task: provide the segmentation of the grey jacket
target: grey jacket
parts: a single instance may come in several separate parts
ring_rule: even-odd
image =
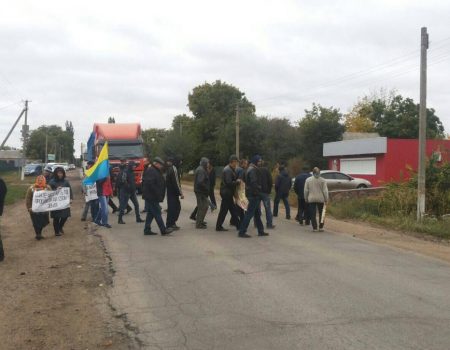
[[[322,177],[316,178],[312,176],[305,181],[305,185],[304,190],[305,201],[311,203],[321,203],[328,202],[329,198],[328,192],[328,188],[326,182]]]

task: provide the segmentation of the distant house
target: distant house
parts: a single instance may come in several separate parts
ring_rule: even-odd
[[[0,150],[0,170],[4,170],[13,169],[19,168],[22,164],[23,161],[22,156],[22,152],[19,150]]]
[[[364,178],[370,181],[373,186],[378,186],[384,183],[394,181],[401,181],[410,177],[411,169],[416,172],[418,168],[418,139],[392,139],[384,137],[367,138],[353,139],[335,142],[325,143],[323,146],[323,156],[327,158],[329,169],[337,170],[356,177]],[[429,159],[433,154],[437,156],[439,162],[450,162],[450,140],[445,140],[429,139],[426,144],[426,154]]]

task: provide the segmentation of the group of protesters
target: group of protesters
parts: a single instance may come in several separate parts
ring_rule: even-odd
[[[223,169],[220,184],[221,203],[214,229],[219,232],[228,231],[224,226],[226,215],[230,214],[229,224],[238,231],[238,237],[245,238],[251,237],[247,232],[252,219],[259,236],[269,236],[266,230],[275,229],[273,218],[278,216],[280,201],[285,205],[286,219],[291,219],[291,211],[289,203],[289,195],[292,186],[298,198],[298,210],[295,219],[302,225],[312,225],[313,231],[322,231],[324,224],[322,217],[324,206],[328,201],[328,192],[326,181],[320,177],[320,170],[316,168],[312,169],[312,174],[306,166],[296,178],[293,185],[284,163],[277,164],[274,173],[269,172],[261,156],[255,155],[250,160],[240,159],[235,155],[230,155],[228,164]],[[125,225],[124,216],[134,209],[136,222],[144,224],[144,235],[156,235],[151,226],[155,220],[161,235],[167,235],[181,228],[177,224],[181,210],[181,201],[184,197],[181,184],[181,161],[170,156],[165,162],[159,157],[155,157],[152,162],[146,165],[142,178],[142,197],[146,203],[144,209],[140,211],[134,171],[136,164],[132,161],[122,160],[113,186],[111,179],[113,173],[110,168],[110,176],[97,181],[92,185],[82,185],[82,192],[87,198],[80,220],[86,221],[89,211],[94,224],[111,229],[108,218],[110,205],[113,213],[118,212],[118,224]],[[31,218],[37,240],[41,240],[43,229],[53,220],[54,236],[61,236],[64,232],[64,225],[71,214],[70,207],[48,212],[33,212],[32,207],[33,196],[36,191],[49,190],[56,190],[62,187],[69,187],[71,202],[74,196],[64,169],[60,166],[53,170],[46,167],[43,175],[37,176],[34,184],[28,189],[25,202]],[[196,206],[190,217],[195,223],[196,229],[207,229],[207,224],[205,219],[209,208],[213,211],[218,208],[215,196],[216,178],[215,170],[208,158],[202,157],[194,175],[194,191],[196,199]],[[163,221],[161,204],[167,197],[167,219]],[[271,195],[273,187],[276,191],[272,210]],[[118,207],[113,200],[114,191],[120,201]],[[264,208],[266,225],[262,222],[262,208]],[[88,192],[94,190],[95,195],[92,199],[88,197]],[[87,169],[93,166],[94,162],[88,162]],[[145,221],[141,217],[141,213],[146,213]],[[129,207],[130,200],[135,208]],[[317,221],[317,211],[320,217]]]

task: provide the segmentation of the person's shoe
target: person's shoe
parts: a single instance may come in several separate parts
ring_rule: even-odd
[[[119,216],[118,223],[119,224],[125,224],[125,223],[122,218],[123,217]]]
[[[205,225],[201,225],[197,226],[196,224],[196,229],[207,229],[207,226]]]
[[[275,225],[271,224],[273,225],[267,225],[266,228],[269,229],[275,229]]]
[[[174,230],[170,227],[168,228],[163,232],[162,231],[161,235],[165,236],[163,235],[168,235],[172,233]]]
[[[192,215],[189,217],[189,218],[194,221],[196,221],[196,217]]]
[[[93,224],[97,226],[101,226],[101,223],[97,221],[93,221]]]
[[[251,238],[251,236],[245,233],[239,233],[238,236],[240,238]]]
[[[149,228],[145,228],[144,231],[144,235],[157,235],[157,233],[156,233],[150,230],[152,229]]]
[[[295,221],[300,221],[298,216],[296,216],[295,219]]]
[[[63,229],[64,228],[60,228],[59,232],[62,234],[64,234],[65,233]]]
[[[127,208],[126,210],[126,214],[128,214],[134,209],[130,208]]]
[[[36,234],[35,239],[39,241],[40,240],[44,238],[42,235],[37,235]]]
[[[113,227],[109,224],[104,224],[103,227],[111,229],[109,228],[111,228]]]
[[[81,221],[84,221],[82,222],[86,221],[86,218],[81,218]]]
[[[323,228],[319,228],[319,232],[324,232],[324,229]]]
[[[61,233],[60,232],[55,232],[55,236],[59,236],[57,237],[61,236]]]
[[[286,216],[286,219],[289,220],[292,218],[290,216]]]
[[[171,228],[175,231],[179,230],[181,228],[175,224],[169,227]]]
[[[313,232],[318,232],[318,229],[313,229]]]
[[[311,224],[310,221],[305,221],[305,225],[308,226]]]
[[[225,228],[221,226],[221,227],[216,228],[216,231],[219,232],[225,232],[229,230],[227,229],[225,229]]]
[[[144,220],[143,219],[139,217],[139,218],[136,219],[137,224],[138,223],[142,223],[146,221]]]
[[[118,208],[113,208],[112,212],[113,214],[117,212],[118,210]]]
[[[300,220],[299,223],[302,227],[304,225],[303,220]]]
[[[204,226],[207,226],[207,222],[203,221],[201,224]]]
[[[263,232],[262,233],[258,233],[258,236],[269,236],[269,233]]]

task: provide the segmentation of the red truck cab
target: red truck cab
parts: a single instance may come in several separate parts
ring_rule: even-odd
[[[135,163],[134,171],[136,187],[139,193],[141,191],[142,181],[142,177],[144,169],[144,165],[147,160],[144,155],[143,140],[141,134],[141,127],[139,123],[118,123],[98,124],[94,124],[95,142],[94,152],[96,160],[106,140],[108,142],[109,152],[109,159],[111,170],[111,179],[114,189],[117,175],[119,171],[121,160],[132,161]]]

